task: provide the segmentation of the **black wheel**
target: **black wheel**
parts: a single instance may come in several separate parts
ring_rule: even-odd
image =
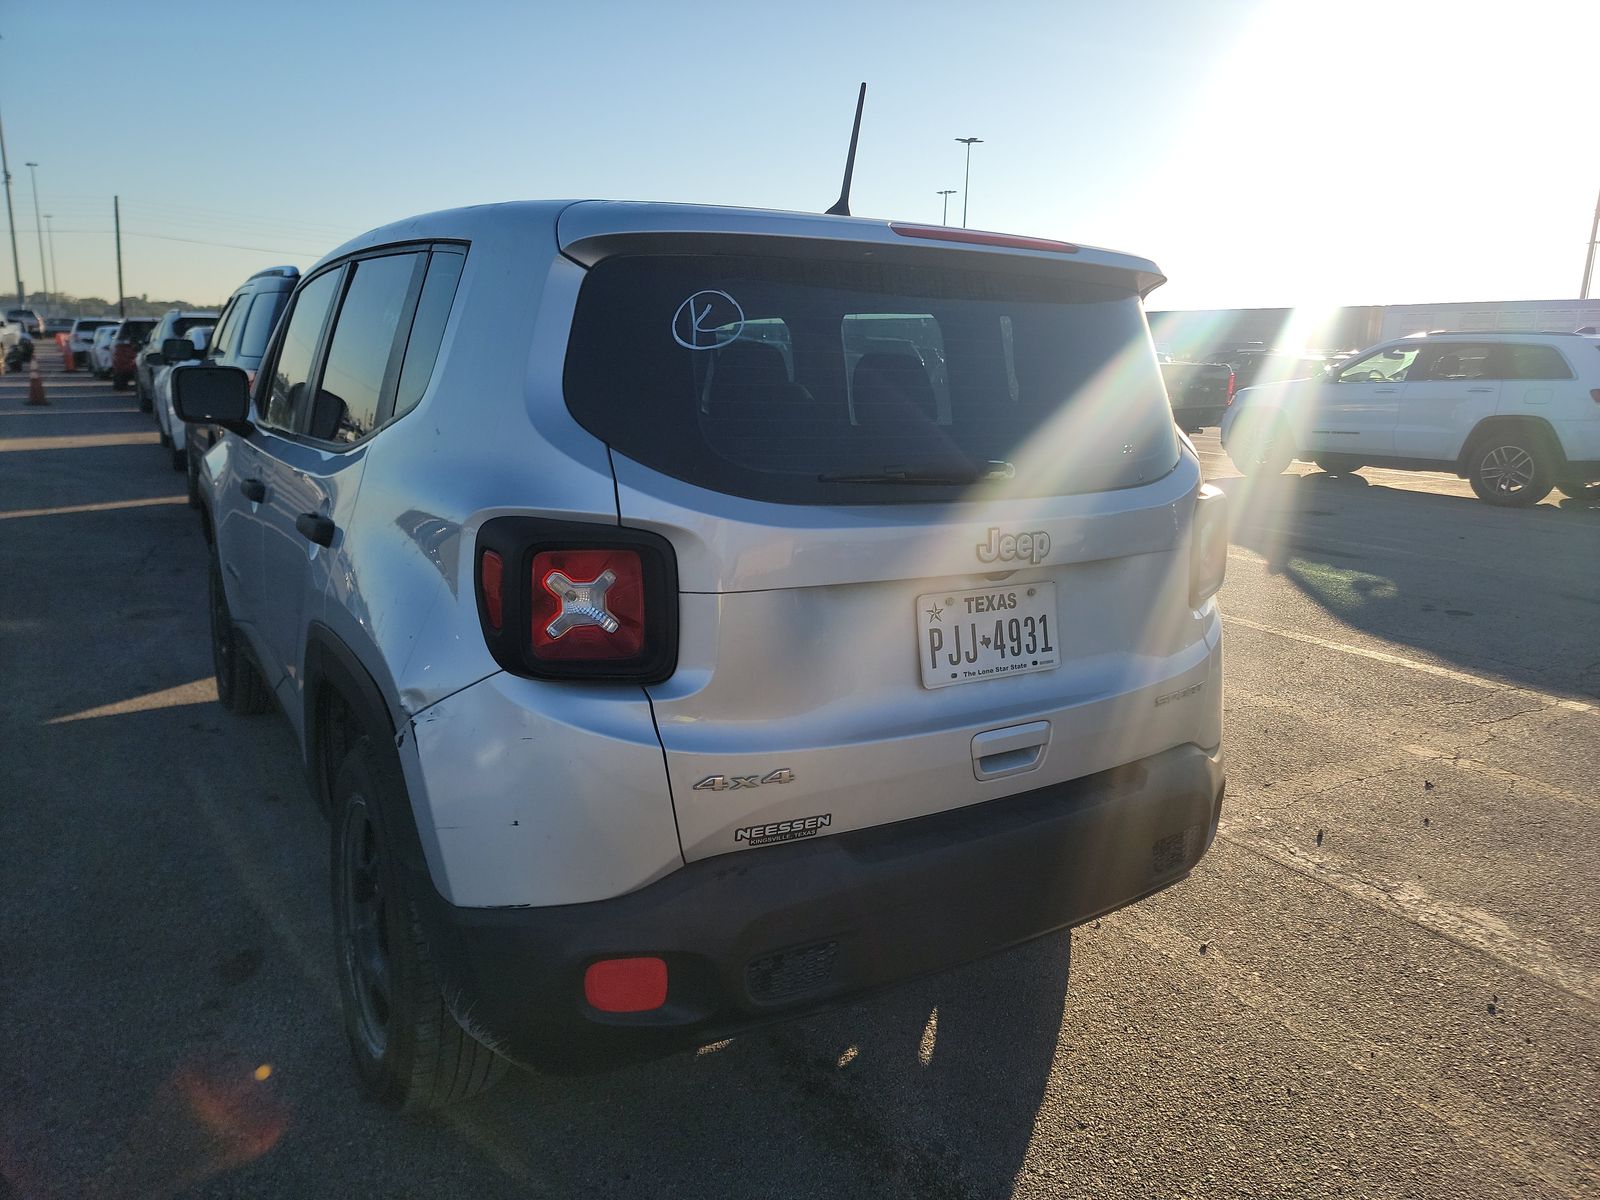
[[[1273,415],[1247,416],[1242,415],[1235,425],[1227,447],[1228,454],[1235,467],[1245,476],[1280,475],[1294,459],[1294,450],[1283,422]]]
[[[331,859],[338,974],[345,1028],[355,1065],[370,1094],[396,1110],[432,1108],[469,1098],[487,1089],[504,1074],[506,1063],[462,1028],[445,1005],[430,953],[397,856],[396,835],[386,820],[392,805],[408,802],[396,773],[366,736],[353,743],[333,783]]]
[[[1524,507],[1536,504],[1548,494],[1554,485],[1551,456],[1543,438],[1525,427],[1511,426],[1493,430],[1479,440],[1470,458],[1468,479],[1476,495],[1486,502],[1501,506]]]
[[[198,458],[190,449],[186,448],[185,459],[187,501],[190,508],[198,510],[200,506],[199,477]]]
[[[153,401],[147,394],[141,384],[135,384],[139,410],[146,413],[153,412]]]
[[[1365,465],[1359,460],[1351,456],[1339,455],[1329,455],[1320,457],[1314,460],[1317,466],[1328,474],[1341,475],[1351,474],[1360,469]]]
[[[211,644],[219,701],[229,711],[243,715],[264,713],[270,705],[270,694],[265,681],[243,645],[228,608],[219,561],[213,553],[210,565],[209,594]]]
[[[1600,482],[1588,483],[1581,481],[1568,481],[1555,484],[1555,489],[1568,498],[1593,504],[1600,504]]]
[[[125,374],[117,373],[113,373],[111,377],[113,390],[121,391],[127,389],[129,385],[129,377]]]
[[[182,448],[173,447],[171,451],[171,467],[176,472],[186,472],[188,467],[188,456],[186,450]]]
[[[159,431],[158,436],[158,440],[161,447],[171,449],[171,440],[168,434],[164,431]]]

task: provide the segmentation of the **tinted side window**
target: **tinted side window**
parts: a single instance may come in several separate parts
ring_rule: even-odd
[[[396,337],[410,304],[413,279],[426,256],[413,253],[358,260],[338,317],[307,432],[318,440],[351,443],[363,439],[377,427],[384,401],[398,375],[403,343]]]
[[[290,293],[288,290],[258,294],[241,334],[237,351],[238,357],[258,360],[265,352],[268,341]]]
[[[322,274],[304,286],[298,295],[275,361],[269,386],[263,423],[270,427],[287,430],[295,430],[298,415],[304,406],[303,398],[313,366],[317,345],[329,311],[336,296],[343,271],[336,269]]]
[[[1571,370],[1559,352],[1552,347],[1536,345],[1509,345],[1504,348],[1504,377],[1509,379],[1528,380],[1565,380],[1573,378]]]
[[[431,377],[464,263],[464,255],[456,251],[435,251],[431,256],[427,276],[420,295],[407,346],[394,406],[394,417],[402,416],[417,405]]]
[[[1494,348],[1490,345],[1455,343],[1440,343],[1428,347],[1422,352],[1409,376],[1413,380],[1452,381],[1485,379],[1494,377],[1489,365]]]
[[[227,348],[236,337],[240,321],[249,303],[250,296],[236,296],[227,303],[219,319],[210,343],[209,358],[220,358]]]

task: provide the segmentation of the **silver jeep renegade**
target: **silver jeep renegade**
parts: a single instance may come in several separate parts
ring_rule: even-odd
[[[236,368],[195,368],[174,374],[178,415],[227,430],[201,464],[216,675],[224,705],[249,713],[275,699],[296,730],[313,788],[330,815],[339,980],[354,1058],[372,1091],[398,1107],[443,1103],[481,1090],[506,1062],[578,1070],[692,1046],[1020,943],[1126,905],[1185,876],[1213,840],[1223,793],[1219,588],[1226,556],[1225,504],[1174,427],[1141,303],[1163,278],[1148,260],[1054,241],[850,218],[674,205],[584,201],[504,204],[431,214],[376,230],[338,249],[301,279],[252,388]]]

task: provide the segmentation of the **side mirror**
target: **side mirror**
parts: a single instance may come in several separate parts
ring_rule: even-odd
[[[202,367],[172,374],[172,399],[176,415],[186,422],[215,424],[241,434],[247,434],[251,429],[248,419],[250,401],[248,375],[238,367]]]
[[[174,337],[165,339],[162,344],[161,359],[167,364],[175,364],[197,359],[202,355],[193,342],[186,338]]]

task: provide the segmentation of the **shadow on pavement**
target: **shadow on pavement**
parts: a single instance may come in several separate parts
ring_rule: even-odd
[[[1286,580],[1344,625],[1383,640],[1413,647],[1466,670],[1490,674],[1520,685],[1577,695],[1600,696],[1600,655],[1590,629],[1571,628],[1570,605],[1574,599],[1600,610],[1600,507],[1581,499],[1523,509],[1498,508],[1478,500],[1381,486],[1356,475],[1318,473],[1215,480],[1232,504],[1232,543],[1262,556],[1269,572]],[[1524,639],[1537,629],[1548,637],[1554,628],[1568,643],[1555,654],[1522,654]],[[1513,616],[1505,619],[1509,595]]]

